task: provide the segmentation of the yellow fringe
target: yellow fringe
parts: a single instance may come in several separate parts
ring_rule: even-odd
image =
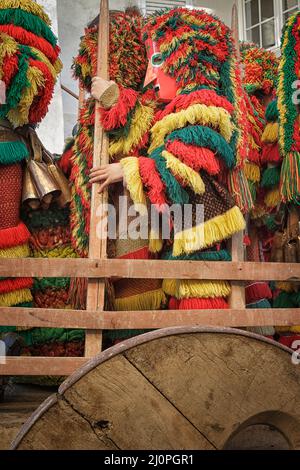
[[[3,258],[26,258],[30,256],[30,249],[28,244],[23,244],[25,245],[21,245],[14,247],[6,249],[0,249],[0,259]]]
[[[260,182],[261,174],[259,166],[256,164],[248,162],[246,162],[244,168],[245,175],[247,179],[255,183],[259,183]]]
[[[290,282],[282,281],[278,282],[276,282],[276,288],[283,291],[290,293],[295,292],[294,284]]]
[[[167,151],[163,151],[162,155],[165,159],[167,163],[167,168],[171,170],[172,174],[175,176],[179,176],[185,185],[189,186],[196,194],[203,194],[205,191],[205,186],[201,177],[199,173],[198,173],[175,157],[174,155]]]
[[[43,249],[39,250],[34,249],[33,252],[33,257],[36,258],[77,258],[78,256],[76,252],[74,250],[70,245],[65,245],[67,246],[52,248],[54,249],[44,250]]]
[[[252,135],[249,135],[249,143],[251,148],[255,150],[260,151],[261,149],[256,143]]]
[[[277,205],[281,203],[281,196],[279,188],[276,188],[269,190],[265,197],[264,200],[265,203],[268,208],[273,208],[277,206]]]
[[[174,130],[183,128],[188,125],[200,124],[205,126],[209,126],[213,128],[218,129],[227,142],[229,142],[232,136],[233,128],[229,112],[223,108],[212,106],[208,106],[201,104],[195,104],[190,106],[186,109],[178,112],[170,114],[154,125],[151,130],[152,138],[152,142],[148,152],[149,154],[156,148],[164,144],[165,137]]]
[[[43,20],[47,25],[51,26],[51,21],[49,17],[41,6],[37,3],[31,0],[1,0],[0,7],[0,9],[6,9],[10,8],[13,9],[17,9],[19,8],[25,11],[37,16]]]
[[[199,298],[206,298],[227,297],[231,294],[231,286],[229,282],[225,281],[210,281],[188,280],[163,280],[163,289],[166,294],[178,298],[176,299]]]
[[[146,132],[150,129],[153,119],[154,115],[154,111],[152,107],[143,105],[139,103],[133,117],[130,129],[128,136],[119,138],[116,140],[112,140],[109,150],[110,157],[118,155],[127,155],[130,153],[131,149],[137,146]]]
[[[137,212],[141,215],[147,215],[148,212],[147,207],[147,202],[146,197],[143,190],[143,184],[140,176],[138,158],[136,157],[126,157],[128,158],[123,158],[120,162],[124,171],[126,185]]]
[[[0,294],[0,306],[3,307],[9,307],[17,305],[23,303],[27,303],[32,301],[33,300],[31,292],[29,289],[20,289],[22,290],[18,290],[3,294]]]
[[[4,33],[0,33],[0,79],[4,78],[3,77],[3,61],[6,55],[14,55],[18,50],[18,45],[16,41],[11,37],[8,35]]]
[[[176,297],[178,291],[179,283],[181,281],[174,279],[164,279],[162,284],[162,288],[165,293],[170,296]]]
[[[235,206],[225,213],[207,221],[200,225],[176,234],[175,236],[173,248],[173,256],[179,256],[185,253],[190,253],[209,247],[215,243],[230,237],[235,233],[245,229],[246,224],[242,213],[239,208],[239,207]]]
[[[129,297],[123,298],[115,299],[116,310],[121,311],[127,311],[150,310],[159,310],[164,303],[166,303],[166,297],[162,289],[151,291]]]
[[[158,234],[151,229],[150,231],[149,238],[149,251],[154,254],[159,253],[162,251],[163,246],[163,242],[159,234]]]
[[[262,142],[265,143],[274,143],[278,141],[279,133],[279,125],[276,121],[275,123],[268,123],[266,126],[262,136]]]
[[[31,86],[26,88],[20,101],[17,107],[9,111],[8,117],[11,122],[18,122],[19,126],[25,125],[28,121],[28,117],[30,109],[35,97],[38,95],[39,87],[44,87],[45,83],[45,79],[42,72],[38,68],[34,67],[29,67],[27,73],[27,78]]]
[[[56,80],[58,73],[60,73],[60,72],[62,68],[62,63],[61,63],[60,59],[58,59],[53,66],[47,57],[46,57],[44,53],[43,53],[39,50],[33,47],[31,47],[31,49],[41,62],[43,62],[48,68],[54,80]],[[60,63],[57,64],[57,62],[60,62]]]
[[[279,333],[294,333],[299,334],[300,332],[300,326],[284,326],[280,327],[275,327],[276,332]]]

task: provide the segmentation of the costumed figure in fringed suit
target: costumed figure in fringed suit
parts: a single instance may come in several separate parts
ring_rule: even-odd
[[[0,106],[0,189],[2,197],[0,208],[0,256],[12,258],[37,257],[64,257],[77,256],[70,246],[69,213],[64,193],[61,186],[63,175],[59,174],[57,168],[40,142],[34,130],[46,115],[53,93],[57,77],[62,67],[59,57],[60,50],[56,38],[51,29],[51,21],[41,6],[30,0],[2,0],[0,4],[0,79],[5,88],[6,100]],[[0,306],[67,308],[70,279],[18,279],[0,279]],[[53,329],[1,327],[1,332],[16,331],[23,340],[26,354],[58,355],[79,354],[83,347],[77,341],[83,339],[83,332],[71,332],[60,329]]]
[[[279,60],[275,54],[251,43],[241,43],[241,55],[243,67],[243,83],[246,93],[249,142],[249,149],[247,161],[245,167],[245,173],[249,183],[254,203],[254,207],[250,213],[248,225],[247,250],[247,260],[255,262],[268,260],[265,247],[269,239],[269,233],[263,221],[263,217],[268,213],[266,202],[266,193],[261,184],[266,148],[265,135],[266,122],[265,115],[267,106],[275,98]],[[272,292],[267,282],[253,282],[246,286],[246,300],[247,308],[271,308]],[[250,330],[272,337],[275,329],[271,326],[262,328],[255,328]]]
[[[90,100],[81,114],[80,127],[73,149],[69,149],[63,160],[64,165],[70,157],[74,195],[72,209],[72,237],[78,253],[87,256],[89,227],[90,193],[88,188],[90,168],[90,183],[101,183],[100,191],[109,186],[110,195],[117,201],[117,196],[124,193],[123,185],[139,213],[143,213],[150,204],[163,216],[174,203],[180,206],[191,204],[193,217],[189,226],[176,231],[176,222],[173,217],[167,218],[172,230],[168,240],[163,240],[157,227],[151,226],[146,246],[136,246],[132,240],[116,240],[113,256],[136,259],[158,256],[163,259],[230,260],[230,256],[222,242],[246,226],[241,210],[245,212],[252,207],[251,195],[244,173],[244,163],[247,156],[247,129],[245,101],[231,31],[218,19],[202,11],[178,8],[161,12],[147,20],[143,30],[143,39],[146,46],[149,61],[143,93],[137,93],[143,82],[142,74],[132,82],[123,83],[114,73],[122,65],[127,66],[122,53],[117,68],[110,67],[111,77],[120,86],[114,103],[110,103],[104,90],[110,88],[111,83],[99,78],[93,79],[92,94],[102,105],[101,122],[110,138],[110,164],[104,168],[92,169],[94,101]],[[162,306],[168,298],[168,308],[193,309],[228,308],[227,299],[231,290],[229,283],[220,281],[163,281],[162,285],[151,286],[144,281],[114,281],[114,307],[119,310],[151,310]],[[96,44],[94,35],[92,48],[89,36],[97,33],[88,31],[82,44],[81,53],[75,62],[75,71],[83,83],[90,85],[92,74],[95,70]],[[204,209],[204,218],[199,224],[196,218],[196,208],[201,205]],[[143,46],[139,43],[139,53],[143,54]],[[116,28],[112,21],[111,35]],[[87,51],[93,54],[87,61]],[[113,63],[114,55],[111,50],[110,58]],[[111,36],[112,47],[116,40]],[[144,68],[145,62],[140,55]]]

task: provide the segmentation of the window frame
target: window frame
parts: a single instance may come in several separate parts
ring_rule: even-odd
[[[298,4],[294,7],[288,8],[285,10],[283,9],[282,0],[273,0],[274,8],[274,16],[247,27],[246,18],[246,4],[252,0],[240,0],[239,2],[240,10],[242,14],[242,30],[241,39],[247,42],[247,32],[255,27],[259,26],[260,42],[262,48],[262,25],[269,21],[274,20],[275,33],[275,45],[266,49],[276,52],[274,53],[279,53],[280,48],[281,34],[282,29],[284,25],[284,14],[300,8],[300,0],[297,0]],[[261,0],[257,3],[259,3],[259,21],[261,18]]]

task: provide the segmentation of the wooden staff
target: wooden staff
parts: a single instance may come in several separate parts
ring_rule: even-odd
[[[235,281],[231,283],[231,294],[229,299],[231,308],[245,308],[245,291],[244,284],[239,282]],[[232,261],[244,261],[244,256],[243,231],[238,233],[233,235],[233,236],[229,242],[229,248],[231,253]],[[241,58],[239,42],[239,33],[238,10],[235,2],[232,9],[232,26],[233,38],[235,45],[237,53],[237,63],[239,67]]]
[[[96,185],[92,185],[90,235],[89,258],[94,259],[107,258],[107,237],[103,235],[106,223],[103,219],[103,209],[108,200],[108,194],[107,190],[99,195]],[[101,0],[100,7],[98,38],[97,75],[104,79],[109,80],[108,56],[109,52],[109,11],[108,0]],[[109,163],[109,140],[100,123],[100,105],[96,101],[95,116],[93,166],[96,167]],[[92,310],[100,311],[104,309],[105,284],[104,280],[89,280],[88,284],[87,299],[87,310]],[[102,332],[95,330],[87,332],[85,346],[85,357],[93,357],[101,351],[102,347]]]

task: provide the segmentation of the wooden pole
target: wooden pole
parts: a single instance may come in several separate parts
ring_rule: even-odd
[[[245,290],[244,283],[240,282],[233,281],[231,284],[232,288],[231,295],[229,300],[231,308],[235,308],[240,309],[245,308]],[[243,232],[238,232],[240,233],[235,234],[230,241],[230,249],[233,262],[244,261],[244,251],[243,236]],[[239,42],[239,33],[238,10],[235,2],[232,9],[232,25],[233,39],[235,44],[237,56],[238,64],[236,65],[240,66],[240,62],[241,58]]]
[[[103,210],[108,199],[108,195],[107,191],[101,194],[98,193],[98,187],[94,184],[92,188],[91,209],[90,238],[89,251],[89,258],[107,258],[107,238],[104,234],[105,226],[105,222],[103,219]],[[109,9],[108,0],[101,0],[99,21],[98,42],[97,75],[107,80],[109,79],[108,57],[109,51]],[[93,167],[109,163],[108,150],[109,152],[109,140],[100,123],[100,106],[96,101],[95,117],[94,140],[94,148]],[[105,285],[104,280],[89,280],[88,284],[87,299],[87,310],[91,310],[102,311],[104,307]],[[92,357],[100,352],[102,348],[102,331],[92,330],[87,332],[85,346],[85,357]]]

